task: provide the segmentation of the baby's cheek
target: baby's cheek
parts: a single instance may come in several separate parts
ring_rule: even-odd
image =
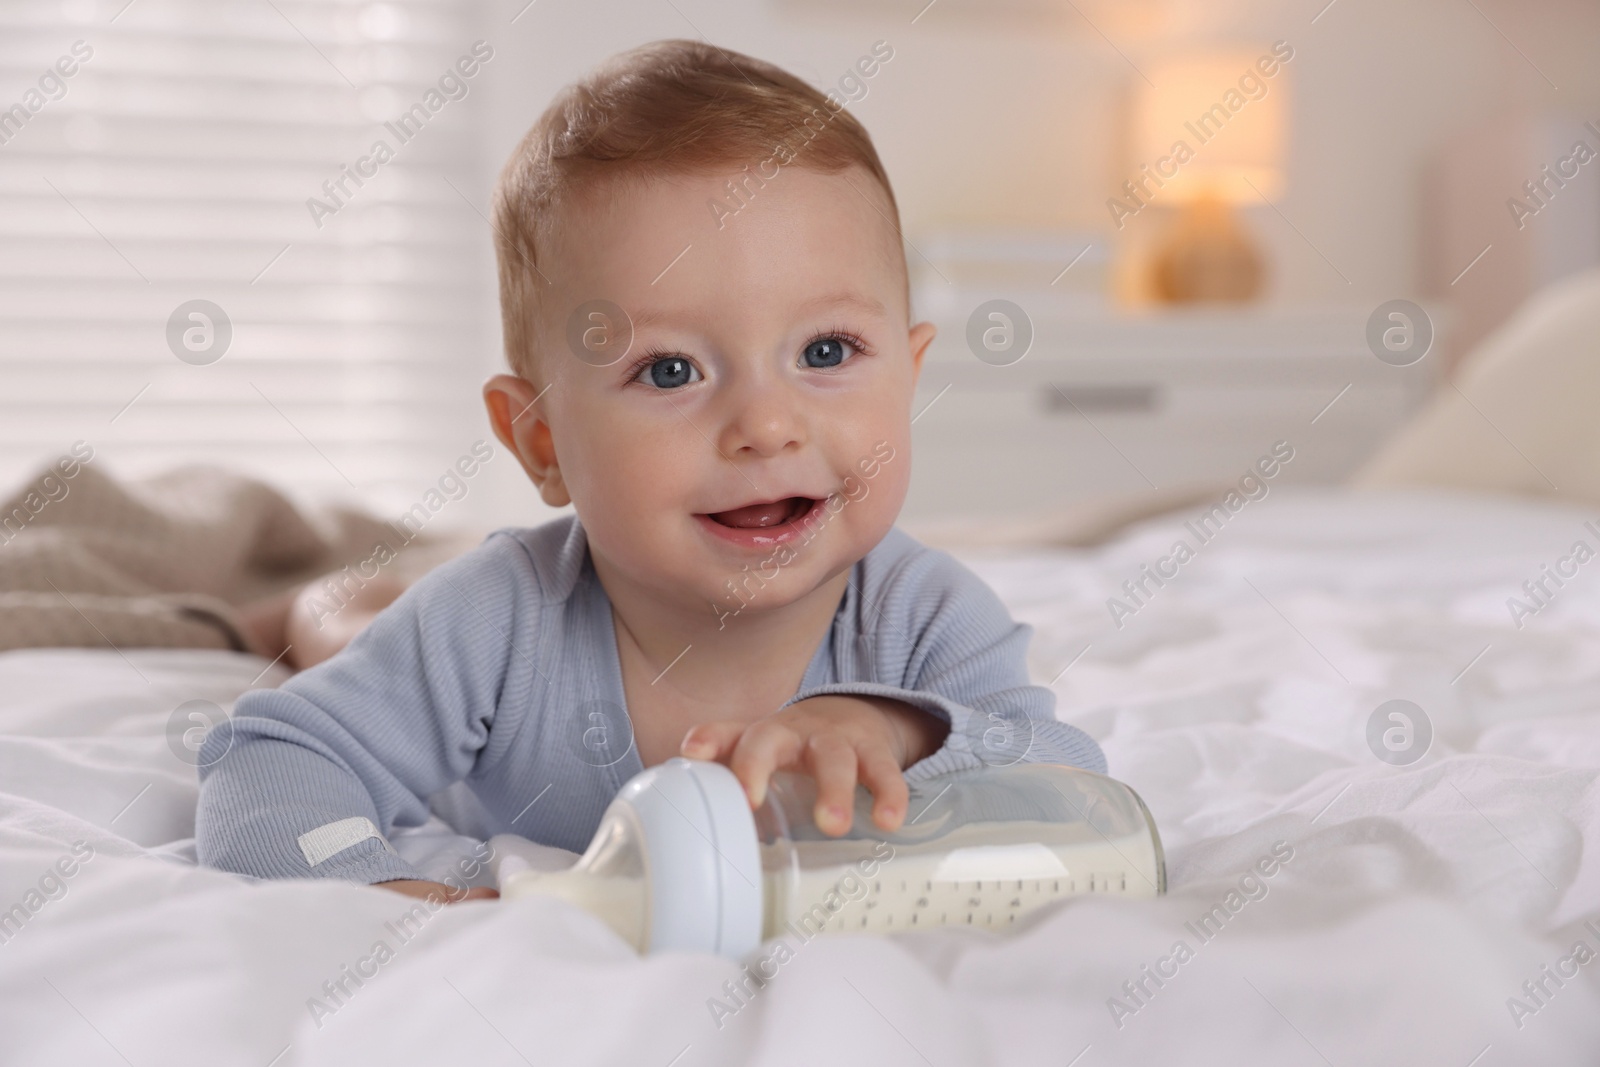
[[[701,438],[690,443],[651,427],[618,426],[614,419],[596,419],[595,437],[581,445],[581,462],[589,495],[606,499],[608,509],[619,519],[650,516],[685,499],[704,465],[704,453],[709,450]]]
[[[885,448],[884,454],[893,457],[886,461],[874,458],[859,466],[845,481],[841,491],[847,502],[844,507],[849,525],[865,540],[875,543],[895,522],[904,503],[909,484],[909,464],[904,462],[907,452],[899,449],[891,451]]]
[[[869,497],[876,497],[891,510],[897,512],[903,502],[910,483],[910,450],[908,441],[892,442],[886,438],[877,440],[857,463],[855,477],[861,484],[860,494]]]

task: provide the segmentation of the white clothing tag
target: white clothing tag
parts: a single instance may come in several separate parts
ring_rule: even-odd
[[[388,850],[393,851],[371,820],[365,817],[354,817],[322,825],[300,836],[297,842],[308,864],[314,867],[348,848],[374,837],[380,839]]]

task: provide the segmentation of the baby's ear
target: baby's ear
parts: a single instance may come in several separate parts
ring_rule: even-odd
[[[543,393],[525,379],[507,374],[498,374],[489,379],[483,387],[484,400],[495,436],[518,460],[538,489],[542,500],[549,506],[561,507],[571,502],[560,469],[548,423],[540,417],[536,404]]]
[[[910,349],[915,373],[919,375],[926,352],[937,332],[937,328],[933,323],[925,321],[912,326],[909,332]]]

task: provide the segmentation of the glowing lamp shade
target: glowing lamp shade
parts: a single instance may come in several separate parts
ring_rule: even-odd
[[[1288,113],[1288,72],[1267,47],[1256,50],[1178,57],[1144,67],[1150,81],[1137,80],[1132,129],[1133,175],[1152,173],[1163,183],[1152,198],[1159,204],[1211,198],[1231,203],[1260,203],[1256,191],[1272,200],[1284,190],[1282,166]]]

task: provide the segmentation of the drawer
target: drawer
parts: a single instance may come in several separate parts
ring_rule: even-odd
[[[1017,391],[920,389],[913,410],[921,412],[913,426],[912,486],[905,514],[918,518],[975,513],[1023,514],[1056,508],[1087,497],[1186,484],[1231,482],[1282,439],[1296,448],[1296,458],[1284,467],[1282,482],[1338,483],[1350,474],[1414,410],[1415,398],[1402,388],[1328,384],[1316,386],[1182,387],[1147,381],[1113,383],[1068,381]]]

